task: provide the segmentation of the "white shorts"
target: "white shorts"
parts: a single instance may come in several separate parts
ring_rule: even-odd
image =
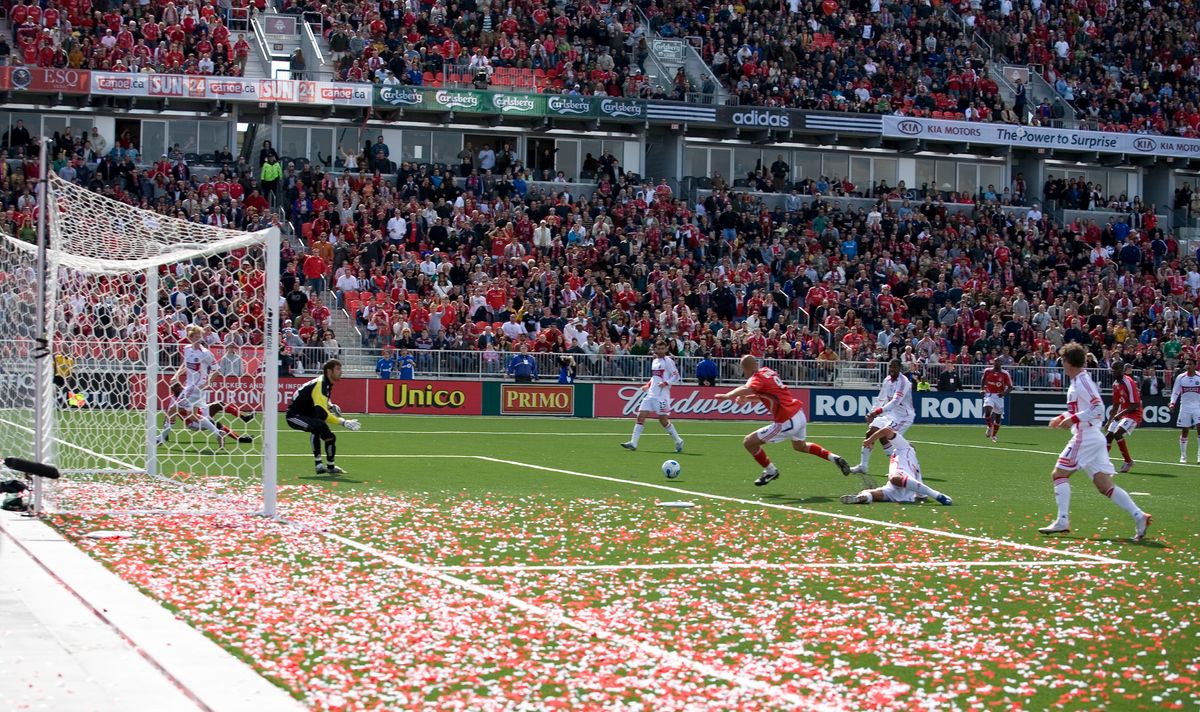
[[[879,430],[889,428],[898,434],[904,434],[913,423],[913,416],[900,414],[896,415],[885,413],[877,416],[870,422],[869,427]]]
[[[670,407],[669,400],[665,398],[660,398],[647,395],[643,397],[639,407],[639,412],[646,412],[653,413],[659,416],[669,415],[670,411]]]
[[[1181,406],[1177,420],[1177,427],[1182,428],[1191,428],[1200,425],[1200,410],[1196,409],[1192,409],[1184,410]]]
[[[1110,423],[1106,432],[1114,434],[1118,432],[1123,432],[1126,434],[1130,434],[1137,426],[1137,422],[1130,418],[1121,418]]]
[[[920,482],[921,476],[920,467],[913,449],[906,448],[898,454],[894,454],[889,460],[889,481],[880,489],[886,501],[898,503],[913,503],[916,499],[916,493],[906,488],[894,486],[891,482],[891,478],[897,475],[916,479]]]
[[[985,394],[984,399],[984,407],[986,408],[990,407],[995,414],[1003,414],[1005,405],[1003,397],[997,394]]]
[[[767,443],[775,443],[785,441],[805,441],[807,424],[806,417],[803,411],[798,411],[790,420],[780,423],[772,423],[759,429],[755,432],[760,441]]]
[[[1070,441],[1064,449],[1057,462],[1057,468],[1068,471],[1085,470],[1091,478],[1098,473],[1116,474],[1109,457],[1108,445],[1098,425],[1079,425],[1075,430]]]
[[[186,412],[192,412],[198,410],[207,411],[207,402],[206,393],[201,389],[197,389],[191,390],[185,389],[178,398],[176,404],[177,409]]]

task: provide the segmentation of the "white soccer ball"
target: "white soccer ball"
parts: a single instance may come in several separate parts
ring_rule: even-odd
[[[662,465],[662,470],[665,476],[669,479],[677,478],[681,472],[680,464],[674,460],[667,460]]]

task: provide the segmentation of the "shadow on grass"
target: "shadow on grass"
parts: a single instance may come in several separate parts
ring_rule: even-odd
[[[297,477],[298,480],[319,481],[334,482],[352,484],[361,484],[365,482],[361,480],[352,479],[342,476],[330,474],[325,474],[315,475],[302,475]]]

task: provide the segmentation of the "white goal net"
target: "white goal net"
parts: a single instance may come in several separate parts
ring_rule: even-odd
[[[50,510],[99,512],[145,510],[274,511],[279,285],[279,231],[273,228],[253,233],[226,230],[129,206],[49,174],[44,228],[48,244],[41,262],[37,246],[10,235],[0,235],[0,453],[55,464],[64,477],[38,490],[39,504]],[[178,398],[183,346],[191,326],[216,361],[201,398]]]

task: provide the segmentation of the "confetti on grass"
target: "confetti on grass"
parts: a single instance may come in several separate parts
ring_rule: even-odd
[[[321,488],[294,487],[281,490],[282,510],[298,527],[242,515],[62,515],[54,522],[82,548],[317,710],[432,707],[447,709],[639,708],[644,709],[786,709],[798,698],[806,708],[1113,708],[1141,705],[1192,710],[1200,703],[1196,561],[1169,572],[1147,572],[1136,567],[1060,567],[971,569],[697,569],[572,571],[474,571],[454,574],[617,637],[606,640],[340,544],[320,532],[326,529],[421,566],[753,562],[1050,561],[1055,555],[821,518],[817,523],[799,515],[769,515],[754,508],[700,507],[683,519],[648,500],[556,500],[544,497],[335,495]],[[63,494],[91,507],[205,509],[185,491],[108,494],[104,487],[78,485]],[[99,529],[132,531],[132,540],[88,540],[86,533]],[[672,651],[691,665],[653,654],[654,649]],[[702,674],[697,666],[714,667],[721,677]]]

